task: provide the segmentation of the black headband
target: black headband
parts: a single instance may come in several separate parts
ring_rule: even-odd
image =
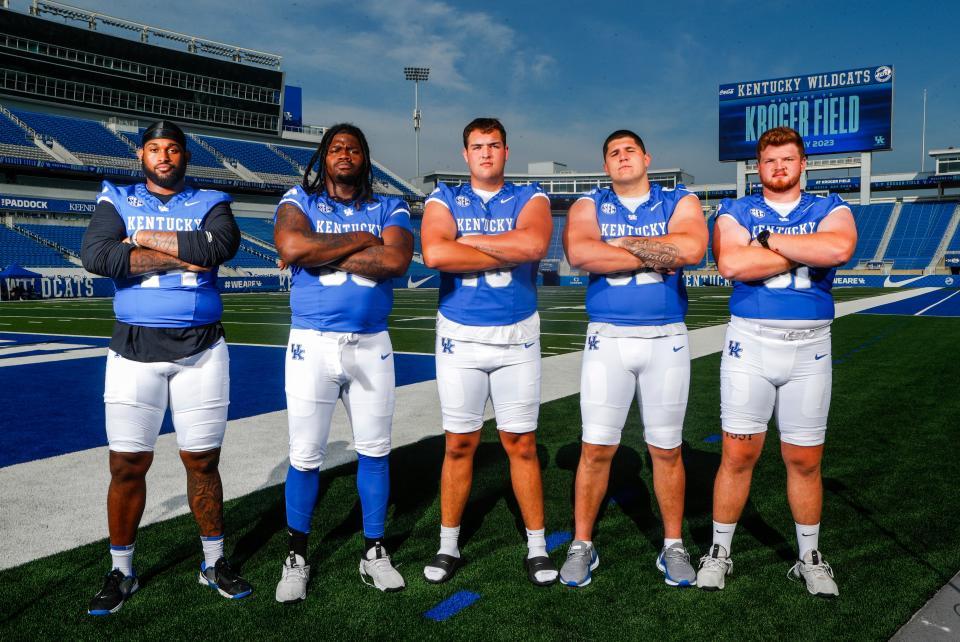
[[[142,146],[151,140],[158,139],[166,139],[173,140],[180,144],[185,150],[186,146],[186,138],[184,133],[180,127],[171,121],[160,120],[152,124],[144,131],[141,142]]]

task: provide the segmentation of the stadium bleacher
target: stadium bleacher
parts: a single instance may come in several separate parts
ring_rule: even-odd
[[[59,252],[28,237],[4,226],[0,226],[0,254],[5,264],[15,263],[27,267],[76,267],[66,259]]]
[[[53,138],[86,164],[134,169],[139,168],[139,163],[133,150],[131,149],[99,122],[84,119],[20,110],[10,110],[13,114],[41,135]]]
[[[841,269],[852,269],[856,267],[858,262],[873,259],[884,234],[894,207],[893,203],[886,203],[863,206],[859,205],[850,205],[856,223],[858,235],[857,245],[853,256]]]
[[[0,114],[0,155],[37,160],[52,160],[50,156],[34,144],[31,135],[4,114]]]
[[[242,233],[246,234],[268,244],[273,245],[273,232],[274,228],[272,219],[245,217],[237,216],[236,221]]]
[[[883,259],[894,261],[893,269],[923,269],[930,263],[945,234],[947,226],[955,208],[956,203],[910,203],[903,205],[899,217]]]
[[[226,262],[226,266],[237,268],[276,268],[276,260],[270,261],[250,251],[253,250],[262,254],[266,254],[269,252],[264,248],[258,247],[247,244],[241,243],[236,255],[231,260]]]
[[[18,226],[32,232],[43,238],[58,244],[79,255],[81,247],[83,235],[86,231],[86,227],[59,225],[37,224],[21,224]]]
[[[237,160],[247,168],[271,182],[287,182],[299,179],[299,173],[296,168],[275,153],[265,144],[256,142],[208,136],[199,136],[202,140],[228,158]]]

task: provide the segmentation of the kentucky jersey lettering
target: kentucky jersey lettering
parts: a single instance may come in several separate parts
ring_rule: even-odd
[[[735,281],[730,303],[731,313],[736,316],[755,319],[807,320],[828,320],[834,318],[834,304],[831,293],[836,268],[820,268],[801,266],[788,272],[760,281],[747,282]],[[767,205],[762,195],[758,194],[735,200],[725,198],[718,207],[718,216],[728,216],[749,231],[752,240],[765,228],[776,234],[814,234],[824,218],[838,208],[848,208],[847,203],[837,195],[817,196],[804,192],[797,206],[784,217]]]
[[[530,262],[507,268],[480,273],[455,274],[442,272],[439,296],[439,310],[445,318],[460,324],[475,326],[496,326],[514,324],[531,316],[536,310],[536,279],[538,262]],[[548,198],[539,185],[518,186],[508,182],[485,204],[468,183],[454,187],[441,183],[428,199],[439,203],[448,209],[456,224],[459,236],[480,234],[489,235],[505,233],[515,229],[518,217],[524,206],[533,198]]]
[[[183,270],[176,270],[115,280],[114,312],[119,321],[133,325],[152,327],[193,327],[217,322],[222,316],[222,305],[217,286],[217,267],[205,272],[196,273]],[[127,186],[116,186],[104,180],[97,203],[106,202],[112,204],[124,222],[128,236],[140,229],[154,231],[201,231],[204,218],[215,205],[232,200],[230,196],[222,192],[211,190],[198,190],[188,187],[164,203],[149,192],[143,183]]]
[[[663,275],[651,270],[617,274],[590,274],[586,299],[586,307],[590,321],[626,326],[659,325],[683,322],[687,309],[687,296],[681,268],[672,275]],[[631,236],[654,237],[665,235],[671,218],[680,200],[692,193],[679,184],[675,190],[663,189],[658,183],[651,183],[650,198],[632,212],[622,204],[612,189],[596,188],[582,197],[593,201],[602,240]]]
[[[291,292],[292,328],[342,332],[376,333],[387,329],[387,317],[393,304],[393,288],[391,279],[379,281],[327,267],[306,268],[291,266]],[[342,203],[324,194],[308,194],[298,185],[290,190],[282,197],[278,206],[288,203],[297,207],[307,216],[313,230],[319,233],[342,233],[362,231],[381,237],[384,229],[393,226],[412,232],[409,209],[402,199],[377,195],[372,202],[360,205]]]

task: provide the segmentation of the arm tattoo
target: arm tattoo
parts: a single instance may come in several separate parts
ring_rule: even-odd
[[[215,469],[211,472],[187,471],[187,496],[189,505],[202,535],[207,536],[215,536],[223,533],[223,494],[221,478],[218,470]]]
[[[682,266],[677,246],[673,244],[660,242],[645,238],[623,240],[623,248],[644,262],[646,268],[673,268]]]
[[[397,272],[395,267],[386,264],[384,255],[387,248],[383,246],[375,246],[353,254],[341,260],[336,264],[339,269],[373,279],[380,280],[400,276]]]
[[[473,245],[474,248],[497,259],[502,259],[504,252],[502,249],[481,244],[476,244],[478,245]]]
[[[339,259],[345,254],[349,254],[351,249],[356,252],[356,246],[369,237],[369,233],[363,232],[325,233],[314,232],[310,229],[309,220],[299,208],[290,204],[283,204],[278,211],[276,228],[285,232],[298,235],[311,246],[314,256],[318,254],[325,257],[317,265],[325,264]]]
[[[137,230],[136,235],[137,244],[149,249],[155,250],[173,257],[177,257],[179,252],[177,232],[166,232],[147,230]]]
[[[130,254],[130,264],[129,275],[134,276],[150,273],[169,270],[186,268],[188,264],[174,257],[156,250],[144,248],[134,248]]]

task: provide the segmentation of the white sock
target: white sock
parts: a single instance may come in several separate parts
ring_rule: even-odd
[[[210,568],[214,567],[217,561],[223,556],[224,546],[224,535],[219,536],[207,537],[201,536],[201,540],[206,568]]]
[[[113,568],[121,571],[126,576],[133,575],[133,569],[132,562],[134,550],[134,544],[126,546],[110,546],[110,551],[112,560]]]
[[[729,524],[713,521],[713,538],[712,542],[714,545],[718,544],[722,546],[727,555],[730,556],[733,535],[737,524],[733,523]]]
[[[799,554],[799,559],[803,559],[805,553],[811,550],[816,550],[819,548],[818,544],[820,523],[812,525],[804,525],[795,523]]]
[[[528,559],[536,557],[543,557],[547,556],[545,533],[545,528],[536,530],[526,529],[528,552]]]
[[[458,546],[458,539],[460,530],[460,526],[452,527],[446,527],[441,524],[440,533],[440,548],[437,554],[444,554],[459,558],[460,554]]]
[[[683,544],[682,538],[664,538],[664,542],[663,547],[665,549],[675,544],[679,544],[682,548]]]

